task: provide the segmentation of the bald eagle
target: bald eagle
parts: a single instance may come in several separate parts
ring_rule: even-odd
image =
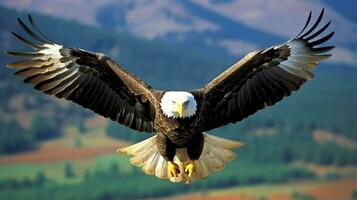
[[[317,29],[323,17],[323,9],[314,24],[308,28],[311,18],[311,11],[303,29],[297,36],[284,43],[250,53],[200,89],[189,91],[163,91],[154,89],[132,74],[126,71],[104,54],[91,52],[76,48],[70,48],[56,43],[47,38],[39,29],[29,14],[28,18],[31,29],[19,18],[18,23],[35,42],[30,41],[15,33],[12,33],[16,38],[34,50],[29,52],[7,52],[8,55],[26,58],[22,61],[11,63],[6,66],[16,69],[16,75],[24,78],[25,83],[33,84],[35,89],[41,91],[46,94],[72,101],[103,116],[137,131],[154,133],[154,136],[139,143],[117,150],[122,153],[134,155],[131,159],[132,164],[142,167],[145,173],[155,175],[160,178],[167,178],[173,182],[184,182],[189,183],[196,179],[202,179],[209,176],[211,172],[221,170],[227,161],[234,159],[235,155],[233,149],[242,146],[242,142],[225,139],[204,133],[215,128],[240,121],[261,109],[273,105],[299,88],[306,81],[313,78],[311,71],[320,61],[328,58],[331,54],[326,54],[334,46],[320,46],[334,35],[334,31],[317,39],[317,37],[327,29],[331,21]]]

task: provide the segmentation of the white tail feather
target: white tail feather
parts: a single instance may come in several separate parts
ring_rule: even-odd
[[[168,177],[167,172],[168,165],[166,160],[160,154],[156,145],[156,135],[143,141],[124,148],[118,149],[120,153],[133,156],[130,160],[131,164],[142,168],[145,173],[150,175],[154,175],[159,178],[164,179],[168,179],[172,182],[176,183],[181,182],[190,183],[197,179],[203,179],[211,175],[212,171],[219,171],[223,169],[226,162],[233,160],[236,156],[236,153],[232,149],[241,147],[245,144],[243,142],[230,140],[208,134],[204,134],[204,145],[202,153],[199,159],[195,161],[196,170],[193,177],[188,177],[184,172],[185,167],[189,160],[186,148],[181,148],[176,150],[176,154],[173,161],[179,166],[181,173],[176,177]]]

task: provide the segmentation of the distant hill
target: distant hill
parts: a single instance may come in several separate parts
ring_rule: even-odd
[[[134,34],[143,37],[151,38],[156,40],[163,41],[167,44],[183,45],[183,46],[222,55],[222,53],[229,54],[231,49],[228,42],[240,41],[243,44],[235,47],[240,50],[239,54],[243,55],[257,48],[272,45],[279,41],[283,41],[282,37],[247,26],[240,22],[224,16],[219,13],[210,10],[188,0],[184,0],[173,4],[173,8],[167,8],[165,4],[154,8],[158,13],[162,13],[166,18],[155,19],[152,15],[153,19],[137,19],[137,21],[152,20],[168,21],[172,26],[177,27],[170,30],[165,30],[164,24],[156,29],[163,29],[164,33],[160,33],[160,30],[152,30],[152,36],[144,32],[141,33],[136,31],[137,28],[132,26],[140,26],[139,22],[134,22],[129,19],[130,15],[143,10],[150,9],[150,5],[139,5],[139,2],[130,4],[120,3],[114,3],[98,8],[96,18],[98,23],[101,27],[114,30],[118,30]],[[174,11],[184,9],[185,14],[179,14]],[[179,26],[188,26],[181,31]],[[150,24],[155,22],[147,22]]]
[[[339,61],[344,62],[342,56],[346,54],[356,56],[357,42],[356,32],[357,27],[353,10],[355,2],[349,1],[341,3],[329,0],[321,1],[290,1],[282,2],[278,0],[264,1],[218,0],[200,0],[164,1],[159,0],[143,1],[139,0],[123,1],[102,0],[89,2],[83,1],[70,1],[56,0],[52,1],[30,0],[26,1],[16,0],[9,1],[5,0],[0,0],[3,5],[29,12],[45,13],[64,18],[73,20],[96,27],[100,27],[107,30],[123,32],[146,39],[160,41],[170,45],[181,45],[187,48],[194,48],[203,51],[223,55],[243,55],[252,50],[258,48],[266,47],[272,44],[283,41],[294,36],[303,26],[309,11],[313,11],[315,18],[322,8],[326,8],[326,21],[332,19],[331,29],[338,32],[333,40],[334,44],[345,51],[343,52],[337,51]]]

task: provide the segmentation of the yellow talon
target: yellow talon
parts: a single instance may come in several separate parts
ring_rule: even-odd
[[[194,172],[195,172],[196,168],[195,164],[193,160],[190,160],[188,164],[186,165],[185,169],[185,173],[190,177],[192,177]]]
[[[178,165],[170,161],[168,161],[168,176],[173,177],[177,177],[180,172],[179,167]]]

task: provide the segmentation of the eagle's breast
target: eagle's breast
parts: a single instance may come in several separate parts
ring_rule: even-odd
[[[157,113],[157,123],[155,123],[155,129],[159,132],[163,133],[175,144],[179,147],[185,147],[185,146],[190,140],[193,134],[194,134],[201,131],[200,130],[198,123],[197,125],[197,116],[194,116],[188,119],[177,119],[169,118],[162,113],[162,111],[158,112]]]

